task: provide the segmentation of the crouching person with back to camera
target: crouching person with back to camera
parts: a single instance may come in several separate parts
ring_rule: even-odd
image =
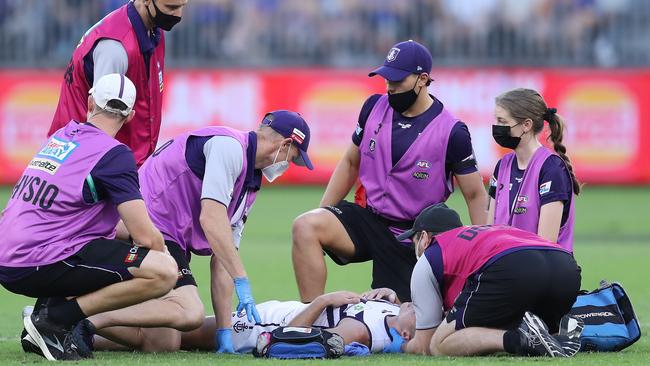
[[[567,315],[580,290],[581,270],[570,253],[559,246],[529,232],[507,226],[463,226],[457,213],[443,205],[433,205],[424,210],[417,218],[412,229],[403,234],[403,238],[412,238],[418,258],[411,280],[411,289],[416,315],[416,335],[406,343],[396,338],[391,346],[392,351],[435,355],[458,356],[482,355],[504,351],[521,356],[569,357],[574,355],[580,347],[581,322]]]
[[[131,151],[114,138],[121,127],[133,118],[136,93],[133,83],[123,75],[109,74],[101,78],[89,93],[87,122],[73,120],[53,134],[31,161],[14,189],[0,220],[0,230],[5,235],[0,247],[0,282],[9,291],[37,299],[33,313],[25,318],[21,342],[25,351],[39,354],[50,360],[74,360],[93,356],[78,329],[85,326],[85,318],[100,313],[122,308],[164,295],[173,287],[177,276],[177,267],[172,257],[166,253],[163,238],[150,219],[140,192],[135,160]],[[121,218],[138,245],[134,246],[115,239],[116,225]]]

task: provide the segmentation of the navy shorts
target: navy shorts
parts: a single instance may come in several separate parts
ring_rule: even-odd
[[[471,327],[482,327],[508,330],[519,326],[525,312],[529,311],[540,317],[548,326],[551,333],[557,333],[561,318],[570,311],[580,290],[581,278],[581,270],[571,254],[559,250],[537,249],[524,249],[503,256],[487,266],[478,273],[468,278],[463,289],[456,299],[453,307],[446,316],[449,323],[456,319],[456,329]]]
[[[96,291],[112,284],[132,279],[133,277],[128,269],[134,267],[139,267],[149,252],[147,248],[139,247],[120,240],[102,238],[91,241],[76,253],[61,261],[52,264],[30,268],[30,273],[15,281],[1,283],[5,288],[12,292],[30,297],[58,297],[79,296]]]
[[[410,286],[410,279],[416,260],[413,245],[406,245],[398,241],[388,227],[387,221],[371,211],[356,204],[341,200],[336,206],[329,206],[323,207],[335,215],[344,227],[355,247],[355,255],[350,258],[342,258],[331,252],[324,250],[334,262],[340,265],[369,261],[373,262],[372,282],[371,288],[387,287],[395,291],[402,302],[411,301]],[[409,230],[412,226],[412,222],[403,223],[404,228]]]

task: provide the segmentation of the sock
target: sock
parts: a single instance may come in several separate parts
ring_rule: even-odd
[[[48,313],[50,318],[54,323],[62,325],[70,328],[86,317],[86,316],[81,309],[76,299],[72,299],[56,305],[52,306],[48,306]]]
[[[520,335],[517,329],[510,329],[504,333],[503,340],[503,345],[505,351],[511,354],[517,354],[520,350]]]

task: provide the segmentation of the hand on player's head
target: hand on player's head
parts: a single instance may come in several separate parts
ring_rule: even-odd
[[[396,292],[391,289],[387,288],[379,288],[377,289],[373,289],[365,292],[361,295],[364,299],[368,300],[383,299],[395,304],[401,304],[397,296]]]
[[[358,294],[353,292],[347,291],[338,291],[323,295],[324,301],[330,306],[337,307],[352,304],[356,304],[360,302],[362,297]]]

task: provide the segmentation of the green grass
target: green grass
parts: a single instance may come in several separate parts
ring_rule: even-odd
[[[332,362],[336,364],[375,365],[391,365],[397,363],[405,365],[456,364],[484,365],[558,363],[576,365],[650,364],[650,343],[646,329],[650,324],[650,294],[648,262],[650,255],[650,223],[647,217],[647,206],[650,201],[650,187],[588,187],[577,200],[576,211],[575,254],[583,269],[583,289],[594,289],[601,279],[615,280],[623,283],[630,296],[643,328],[641,340],[624,352],[609,354],[581,354],[570,360],[525,359],[505,356],[466,358],[427,358],[418,356],[386,355],[330,361],[277,361],[255,360],[250,356],[219,356],[208,353],[179,352],[174,354],[147,354],[124,352],[95,352],[95,359],[81,363],[103,365],[141,364],[172,365],[183,363],[189,365],[231,365],[257,363],[272,365],[293,365]],[[282,188],[270,187],[261,192],[245,231],[241,253],[252,283],[253,292],[258,302],[273,299],[297,299],[298,294],[291,265],[290,252],[291,239],[290,234],[291,222],[297,215],[316,206],[322,192],[322,187],[292,187]],[[20,315],[23,306],[34,301],[0,289],[0,361],[1,365],[45,362],[41,357],[23,354],[18,341],[18,335],[22,327]],[[366,289],[370,281],[370,267],[368,263],[343,267],[335,266],[328,258],[329,274],[327,290],[347,289],[357,291]],[[209,305],[208,264],[205,258],[193,257],[192,269],[197,279],[204,303]],[[448,203],[462,213],[464,221],[468,222],[463,200],[457,192]],[[4,207],[10,189],[0,187],[0,207]]]

